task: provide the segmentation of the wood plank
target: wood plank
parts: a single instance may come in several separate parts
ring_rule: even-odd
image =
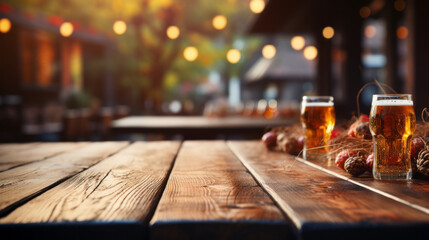
[[[367,172],[359,177],[354,177],[337,167],[334,160],[324,160],[309,162],[307,162],[303,159],[296,159],[307,164],[313,165],[320,168],[330,174],[362,186],[372,191],[375,191],[381,194],[422,211],[429,214],[429,181],[421,179],[413,179],[410,181],[382,181],[374,180],[371,173]]]
[[[154,206],[157,196],[161,194],[162,184],[166,179],[181,142],[166,142],[138,142],[82,172],[72,177],[22,206],[14,211],[6,217],[0,220],[3,223],[55,222],[68,221],[109,221],[122,220],[148,221],[147,217]]]
[[[19,166],[44,159],[65,152],[77,149],[84,146],[88,144],[83,142],[79,143],[43,143],[10,145],[8,144],[2,147],[0,145],[0,151],[6,152],[0,156],[0,172]]]
[[[54,157],[35,162],[6,171],[0,173],[0,215],[6,214],[24,202],[45,191],[56,184],[97,163],[108,156],[118,151],[127,145],[127,142],[100,142],[90,144],[76,151],[63,153]]]
[[[229,142],[230,147],[257,180],[278,204],[294,224],[301,234],[300,238],[309,239],[313,238],[322,239],[326,238],[337,239],[351,238],[356,239],[372,238],[376,236],[382,236],[387,232],[394,237],[400,236],[417,237],[423,233],[427,236],[429,232],[429,215],[350,182],[327,173],[319,169],[296,160],[293,156],[282,153],[267,150],[260,141],[245,141],[239,142]]]
[[[163,194],[151,222],[151,238],[156,239],[225,239],[229,238],[274,239],[284,238],[290,236],[290,227],[286,223],[282,214],[265,192],[264,192],[229,149],[224,141],[186,141],[182,146]]]

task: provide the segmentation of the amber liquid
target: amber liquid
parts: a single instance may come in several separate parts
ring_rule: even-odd
[[[373,174],[375,179],[407,179],[411,178],[411,172],[410,149],[412,137],[416,127],[416,122],[413,105],[403,105],[393,106],[388,106],[373,106],[371,111],[370,122],[370,130],[373,136],[374,144],[374,155]]]
[[[315,159],[320,158],[321,154],[326,154],[329,150],[328,146],[330,137],[335,124],[335,112],[333,106],[303,106],[301,114],[301,122],[303,127],[305,131],[304,154],[304,158],[309,159]]]

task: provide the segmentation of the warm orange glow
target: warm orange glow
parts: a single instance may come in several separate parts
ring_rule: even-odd
[[[69,22],[65,22],[61,24],[60,29],[60,34],[64,37],[68,37],[72,34],[74,30],[73,25]]]
[[[406,27],[402,26],[398,28],[396,33],[398,38],[403,39],[405,39],[408,35],[408,29]]]
[[[394,2],[394,6],[395,10],[399,11],[403,11],[405,9],[406,5],[405,1],[403,0],[397,0]]]
[[[262,50],[262,54],[266,59],[270,59],[274,58],[276,54],[276,50],[275,46],[271,45],[265,45]]]
[[[365,6],[366,7],[362,7],[360,10],[360,16],[363,18],[368,18],[370,16],[371,12],[370,8]]]
[[[264,10],[265,6],[265,2],[262,0],[251,0],[249,4],[250,9],[253,13],[258,14],[262,12]]]
[[[11,24],[10,20],[6,18],[2,18],[1,20],[0,18],[0,31],[1,33],[5,33],[9,32],[11,28]]]
[[[198,49],[196,47],[190,46],[185,48],[183,53],[184,57],[187,61],[191,61],[191,62],[197,59],[198,55]]]
[[[177,39],[179,37],[180,33],[180,29],[176,26],[172,25],[174,26],[169,26],[166,31],[166,33],[168,37],[168,38],[173,39]]]
[[[325,27],[322,31],[322,35],[323,33],[324,38],[329,39],[330,39],[334,36],[335,32],[333,28],[330,26]]]
[[[291,45],[293,49],[298,51],[302,49],[305,45],[305,39],[301,36],[296,36],[291,39]]]
[[[213,18],[212,23],[213,27],[218,30],[221,30],[225,28],[227,24],[227,18],[225,16],[221,15],[218,15]]]
[[[309,46],[305,48],[303,53],[305,58],[308,60],[313,60],[317,57],[318,53],[318,51],[316,47],[312,46]]]
[[[113,26],[113,30],[117,35],[121,35],[125,33],[127,29],[127,26],[125,22],[121,20],[118,20],[114,22]]]
[[[230,49],[227,53],[226,57],[229,62],[233,64],[238,63],[241,58],[241,54],[239,50],[235,49]]]
[[[376,34],[376,30],[375,26],[371,25],[369,25],[365,27],[364,32],[365,37],[369,38],[373,38]]]

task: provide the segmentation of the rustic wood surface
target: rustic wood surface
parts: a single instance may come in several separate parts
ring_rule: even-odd
[[[429,187],[428,180],[417,179],[413,179],[410,181],[375,181],[372,176],[371,173],[367,172],[365,174],[358,177],[354,177],[337,167],[334,159],[329,160],[329,159],[319,161],[307,162],[302,159],[298,160],[321,167],[325,171],[338,177],[352,181],[374,191],[377,191],[381,194],[416,208],[429,214]]]
[[[34,144],[8,144],[0,145],[0,172],[19,166],[36,161],[42,160],[49,157],[56,155],[60,153],[76,149],[85,145],[87,143],[46,143],[40,144],[36,143]]]
[[[138,142],[131,144],[127,142],[5,144],[0,145],[0,158],[7,162],[17,158],[19,164],[0,172],[0,235],[2,239],[30,238],[55,239],[118,239],[335,239],[426,239],[429,235],[428,180],[398,181],[377,181],[370,178],[368,174],[356,179],[336,167],[332,161],[306,161],[284,153],[267,150],[260,141],[218,141],[154,142]]]
[[[78,222],[87,221],[148,221],[162,191],[163,184],[166,180],[181,142],[153,142],[147,143],[139,142],[131,145],[123,150],[65,181],[54,188],[39,196],[14,211],[6,217],[0,220],[3,223],[53,222],[70,221]]]
[[[428,227],[429,215],[421,211],[415,209],[345,180],[341,179],[302,162],[295,160],[295,157],[284,153],[267,150],[261,142],[255,141],[244,141],[240,142],[229,142],[230,147],[261,185],[269,193],[304,236],[317,238],[328,237],[337,230],[347,228],[351,233],[354,228],[356,237],[372,237],[371,234],[380,234],[387,229],[398,234],[406,232],[414,236]],[[410,222],[420,222],[420,229],[413,232],[411,228],[407,228]],[[331,232],[319,232],[330,228]],[[374,229],[374,225],[380,226]]]
[[[228,148],[224,141],[188,141],[183,144],[159,204],[151,221],[152,239],[197,239],[206,237],[210,239],[241,238],[245,237],[266,239],[271,238],[284,238],[288,233],[288,226],[285,222],[282,214],[265,192],[261,189],[244,167]]]
[[[103,142],[101,143],[93,143],[79,149],[79,151],[68,152],[40,161],[35,162],[8,170],[0,173],[0,215],[4,215],[24,202],[54,186],[56,184],[97,163],[108,156],[118,151],[129,143],[123,142]]]

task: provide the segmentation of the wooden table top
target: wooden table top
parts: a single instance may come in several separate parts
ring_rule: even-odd
[[[194,135],[207,136],[211,134],[241,134],[252,133],[260,136],[263,131],[269,128],[277,127],[295,124],[299,122],[298,119],[290,118],[277,118],[267,119],[260,117],[246,117],[236,116],[217,118],[212,118],[201,116],[131,116],[113,121],[112,126],[113,131],[120,133],[151,133],[170,134]]]
[[[185,239],[384,239],[426,239],[429,234],[429,180],[395,181],[375,181],[368,175],[358,178],[352,177],[337,168],[332,161],[306,161],[284,153],[267,150],[260,141],[203,141],[112,142],[0,144],[0,235],[3,239],[32,238],[55,239]]]

